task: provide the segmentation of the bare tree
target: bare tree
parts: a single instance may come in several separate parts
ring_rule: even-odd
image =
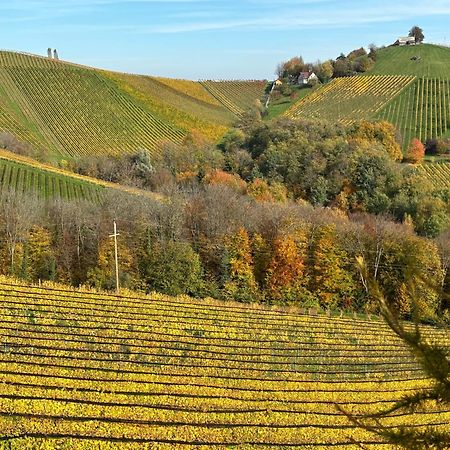
[[[0,193],[0,208],[2,212],[0,219],[0,226],[4,236],[9,258],[9,272],[14,274],[16,249],[19,242],[25,239],[30,228],[35,224],[38,217],[39,205],[39,199],[33,195],[20,193],[12,190],[5,190]]]

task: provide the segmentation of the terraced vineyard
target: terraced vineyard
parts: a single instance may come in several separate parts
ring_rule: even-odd
[[[450,190],[450,163],[428,163],[419,165],[418,165],[416,169],[419,173],[424,175],[433,184],[436,189]]]
[[[254,306],[170,298],[159,295],[145,297],[135,294],[121,297],[95,292],[23,286],[1,277],[0,290],[2,351],[0,355],[0,428],[2,432],[1,449],[126,449],[323,448],[359,449],[354,441],[367,443],[365,448],[390,449],[372,434],[356,429],[334,408],[335,401],[356,414],[373,411],[389,405],[406,393],[421,387],[426,388],[429,382],[410,356],[404,345],[379,321],[305,316],[297,311],[265,309]],[[419,428],[431,423],[439,430],[449,430],[450,412],[436,409],[432,412],[397,415],[383,421],[392,428],[406,423]],[[427,329],[429,339],[449,344],[449,336],[442,331]]]
[[[86,200],[90,202],[97,203],[101,202],[104,187],[96,184],[90,183],[66,176],[53,173],[35,168],[31,166],[17,162],[6,160],[0,158],[0,190],[7,189],[13,189],[18,192],[27,193],[31,192],[46,198],[61,198],[69,200]]]
[[[392,99],[396,97],[399,93],[414,81],[414,77],[408,76],[353,76],[355,77],[338,78],[322,87],[293,105],[285,114],[290,117],[297,118],[332,120],[338,120],[346,125],[362,118],[370,119]]]
[[[141,148],[154,149],[159,142],[165,140],[180,142],[184,136],[185,132],[164,121],[127,94],[119,90],[97,71],[47,59],[9,52],[0,52],[0,81],[3,97],[0,106],[0,130],[8,131],[20,137],[65,157],[77,157],[105,153],[114,154],[132,151]]]
[[[380,119],[387,120],[394,124],[401,134],[403,139],[403,147],[406,148],[413,138],[416,137],[424,142],[428,139],[449,136],[450,130],[450,79],[444,79],[420,78],[415,81],[389,104],[377,113],[376,117]]]
[[[209,92],[215,98],[230,111],[237,116],[241,116],[250,109],[255,108],[256,102],[262,99],[268,82],[263,80],[251,81],[216,81],[206,80],[201,82],[201,83]]]

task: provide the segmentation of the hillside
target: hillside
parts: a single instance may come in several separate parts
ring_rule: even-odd
[[[330,446],[343,449],[355,448],[354,441],[370,444],[370,448],[388,448],[372,434],[356,429],[335,408],[335,401],[355,414],[371,412],[388,406],[412,390],[428,387],[429,383],[404,346],[381,321],[364,318],[352,319],[305,315],[302,311],[265,308],[240,304],[193,300],[155,295],[147,297],[130,294],[122,296],[52,287],[37,288],[17,284],[10,279],[0,278],[2,352],[0,360],[0,420],[2,432],[1,449],[87,449],[178,448],[188,449],[201,448],[322,448]],[[383,421],[389,426],[434,424],[437,430],[448,429],[450,411],[396,415]],[[444,332],[429,329],[424,332],[433,342],[450,343]]]
[[[401,92],[407,86],[413,81],[414,77],[402,76],[356,76],[345,78],[337,78],[320,88],[314,91],[309,95],[293,105],[285,114],[291,117],[296,118],[320,119],[333,121],[337,120],[345,124],[364,118],[370,118]]]
[[[159,195],[143,190],[77,174],[45,164],[40,163],[30,158],[17,155],[13,153],[0,149],[0,191],[10,189],[23,193],[31,193],[43,198],[60,198],[68,200],[84,200],[94,203],[101,203],[106,190],[118,191],[130,194],[148,197],[154,199],[158,199]]]
[[[404,151],[414,137],[424,142],[428,139],[450,137],[450,48],[426,44],[418,46],[406,47],[388,47],[379,50],[374,68],[362,75],[334,79],[330,82],[294,104],[284,114],[294,118],[316,118],[348,124],[360,119],[373,120],[387,120],[397,127]]]
[[[369,75],[402,75],[450,80],[450,47],[446,47],[429,44],[422,44],[417,46],[393,46],[380,49],[377,53],[377,57],[374,68],[365,74]]]
[[[180,143],[187,133],[195,131],[209,140],[216,141],[247,108],[252,108],[263,92],[260,81],[243,83],[237,96],[230,95],[230,100],[220,102],[201,83],[182,80],[171,80],[109,72],[33,55],[2,51],[0,55],[0,131],[7,131],[38,149],[44,149],[56,160],[99,154],[120,154],[143,148],[154,151],[162,141]]]

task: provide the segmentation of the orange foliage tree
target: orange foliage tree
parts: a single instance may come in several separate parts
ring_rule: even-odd
[[[268,296],[268,300],[280,303],[292,304],[301,302],[305,294],[306,290],[307,279],[305,273],[304,254],[292,235],[278,237],[273,244],[273,251],[267,272],[266,279],[266,291]]]
[[[415,138],[413,138],[407,150],[406,156],[406,160],[411,163],[416,164],[423,162],[423,161],[425,154],[425,147],[419,139]]]

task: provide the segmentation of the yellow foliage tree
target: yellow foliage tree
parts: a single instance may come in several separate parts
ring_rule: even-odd
[[[273,252],[267,272],[266,281],[266,289],[270,300],[283,303],[290,304],[299,303],[304,295],[306,282],[304,256],[300,250],[294,237],[289,235],[277,238],[273,244]]]
[[[260,294],[253,270],[253,260],[251,250],[251,242],[248,233],[244,228],[240,228],[236,233],[226,237],[225,246],[227,273],[226,279],[224,286],[225,298],[246,302],[252,302],[260,300]]]

